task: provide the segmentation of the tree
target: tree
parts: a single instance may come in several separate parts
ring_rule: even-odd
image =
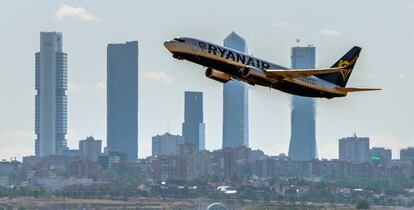
[[[370,207],[370,206],[367,200],[359,200],[356,205],[356,209],[369,209]]]

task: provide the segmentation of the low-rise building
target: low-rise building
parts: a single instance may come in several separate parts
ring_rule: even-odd
[[[400,160],[409,161],[413,161],[414,159],[414,147],[406,147],[408,148],[401,149],[400,152]]]
[[[371,160],[376,161],[378,161],[384,164],[392,159],[392,151],[383,147],[373,147],[370,151],[370,156]]]
[[[98,161],[98,157],[101,155],[102,151],[102,140],[95,140],[94,137],[90,136],[83,140],[79,141],[79,151],[80,155],[92,161]]]
[[[94,183],[93,179],[87,178],[75,178],[73,177],[65,178],[61,176],[56,176],[52,177],[42,178],[37,178],[35,182],[36,184],[46,188],[55,190],[60,189],[67,186],[76,185],[89,185]]]

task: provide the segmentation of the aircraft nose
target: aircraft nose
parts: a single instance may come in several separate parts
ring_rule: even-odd
[[[175,45],[173,41],[169,40],[168,40],[164,42],[164,46],[170,51],[172,50]]]

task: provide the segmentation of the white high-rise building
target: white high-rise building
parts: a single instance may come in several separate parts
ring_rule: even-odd
[[[40,37],[40,52],[35,53],[35,87],[36,91],[35,102],[35,132],[37,136],[35,143],[35,153],[39,156],[45,156],[58,154],[62,154],[67,147],[66,132],[67,134],[67,98],[66,94],[67,86],[67,54],[62,51],[62,34],[59,32],[41,32]]]

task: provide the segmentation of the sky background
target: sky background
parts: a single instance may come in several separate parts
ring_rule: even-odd
[[[68,147],[78,149],[78,141],[91,134],[106,143],[106,47],[108,43],[117,43],[134,40],[139,40],[139,157],[143,158],[151,154],[151,137],[168,131],[173,134],[181,134],[181,126],[184,116],[184,90],[202,91],[204,95],[204,119],[206,126],[206,146],[209,150],[222,148],[222,84],[206,78],[202,67],[192,63],[173,59],[163,45],[164,41],[176,36],[189,36],[221,44],[226,36],[233,30],[246,39],[249,54],[289,67],[291,46],[313,44],[316,48],[316,67],[328,67],[354,45],[361,46],[363,50],[347,86],[383,88],[381,92],[353,93],[344,98],[330,99],[317,99],[316,133],[319,158],[338,158],[338,138],[354,135],[370,137],[370,146],[382,146],[393,149],[393,158],[399,157],[399,148],[414,145],[414,132],[413,125],[414,113],[413,86],[410,80],[413,74],[414,26],[414,0],[346,0],[292,0],[288,1],[270,0],[249,1],[245,0],[222,1],[218,0],[200,1],[196,0],[152,1],[131,0],[117,1],[101,0],[77,1],[47,0],[0,0],[0,158],[20,157],[34,154],[34,102],[35,54],[39,49],[40,31],[59,31],[63,33],[63,47],[68,56]],[[268,155],[287,153],[290,137],[290,95],[266,88],[249,86],[250,147],[263,150]],[[298,45],[296,39],[302,40]]]

